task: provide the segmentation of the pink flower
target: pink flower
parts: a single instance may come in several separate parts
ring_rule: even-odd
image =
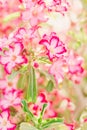
[[[39,27],[33,27],[28,29],[21,27],[23,28],[20,28],[16,31],[14,35],[14,39],[16,42],[19,41],[24,43],[25,42],[29,42],[30,39],[34,39],[35,38],[37,34],[36,31]]]
[[[39,6],[38,4],[32,5],[32,4],[31,2],[31,6],[26,9],[26,10],[22,12],[22,19],[25,21],[29,21],[31,25],[31,26],[35,26],[39,24],[40,22],[44,22],[48,20],[44,17],[44,6],[42,5]],[[30,6],[30,3],[29,4]]]
[[[81,73],[83,72],[83,66],[82,68],[83,58],[82,57],[72,51],[69,51],[68,56],[67,58],[66,56],[67,60],[67,64],[69,69],[69,73],[74,74],[78,72]]]
[[[11,123],[10,118],[9,120],[10,116],[9,110],[5,110],[1,112],[0,117],[0,130],[15,130],[16,126],[15,124]]]
[[[56,57],[57,58],[58,58],[66,52],[66,49],[64,43],[61,41],[60,40],[56,35],[51,35],[49,39],[47,39],[47,35],[44,35],[42,40],[41,38],[41,42],[40,40],[39,44],[43,44],[46,48],[47,52],[47,54],[51,60]]]
[[[0,79],[0,90],[4,90],[7,91],[12,89],[16,89],[16,85],[18,80],[17,81],[17,77],[12,80],[8,80],[7,77],[6,78]]]
[[[39,117],[41,111],[44,103],[47,103],[47,107],[45,113],[44,114],[44,118],[50,118],[58,116],[57,115],[57,114],[54,110],[52,106],[52,102],[51,102],[46,99],[46,94],[44,93],[40,93],[37,98],[37,100],[35,104],[30,104],[29,108],[30,108],[34,115],[38,116]]]
[[[55,12],[53,11],[57,12],[61,12],[59,13],[64,14],[64,12],[66,12],[68,10],[69,6],[69,2],[66,0],[42,0],[42,2],[41,3],[45,5],[45,8],[49,9],[47,10],[51,12],[51,11]]]
[[[9,46],[9,50],[5,51],[4,52],[4,56],[1,56],[0,59],[1,64],[5,66],[4,67],[7,73],[10,74],[11,73],[13,68],[17,65],[20,65],[24,63],[27,63],[27,60],[25,56],[23,56],[20,54],[23,49],[23,45],[20,43],[15,43],[14,46]]]
[[[50,71],[48,72],[54,76],[57,83],[61,83],[63,81],[65,72],[67,71],[66,66],[66,61],[61,58],[60,58],[52,64],[49,70]]]
[[[12,91],[9,91],[3,94],[5,95],[1,98],[0,103],[1,108],[5,109],[11,106],[17,106],[21,104],[21,96],[20,98],[21,91],[16,90],[12,89]]]
[[[80,83],[81,80],[84,75],[84,68],[82,66],[83,62],[83,58],[72,51],[69,51],[68,56],[66,58],[68,69],[68,74],[70,79],[76,83]]]

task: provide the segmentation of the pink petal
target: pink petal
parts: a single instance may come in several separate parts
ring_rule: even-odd
[[[23,44],[19,43],[17,43],[15,44],[14,55],[18,55],[22,50],[23,48]]]
[[[55,52],[58,54],[62,54],[66,52],[66,51],[65,47],[59,46],[55,49]]]
[[[18,56],[15,62],[18,64],[20,64],[27,63],[27,59],[23,56]]]
[[[51,40],[50,38],[50,43],[53,47],[53,48],[57,47],[59,40],[59,38],[55,36],[52,36]]]
[[[6,56],[1,56],[0,59],[1,64],[6,64],[10,61],[10,57]]]
[[[9,62],[9,63],[5,65],[5,69],[8,74],[10,74],[11,73],[13,68],[15,65],[15,63],[13,62]]]

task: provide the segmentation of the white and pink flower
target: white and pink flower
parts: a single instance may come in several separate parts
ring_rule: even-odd
[[[0,80],[0,90],[7,91],[11,90],[12,89],[16,89],[16,86],[18,79],[17,77],[12,80],[10,80],[6,77],[1,79]]]
[[[49,73],[54,76],[55,79],[57,84],[62,82],[64,78],[65,73],[68,71],[66,65],[67,67],[66,62],[63,58],[62,60],[62,57],[60,58],[52,64],[49,70]]]
[[[34,2],[29,2],[28,5],[31,5],[27,7],[25,11],[22,12],[22,20],[25,21],[29,21],[31,26],[36,26],[40,23],[42,22],[46,22],[47,20],[47,19],[44,15],[44,6],[43,5],[39,5],[35,3],[34,5]]]
[[[4,110],[0,113],[0,130],[15,130],[16,126],[16,125],[11,122],[10,119],[10,114],[8,109]]]
[[[68,70],[68,74],[70,79],[76,83],[80,83],[81,80],[85,73],[84,71],[83,64],[83,58],[77,54],[72,51],[69,51],[68,53],[68,57],[67,55],[66,59]]]
[[[38,43],[44,45],[46,47],[47,53],[47,54],[51,60],[54,58],[58,58],[66,52],[66,49],[64,43],[60,40],[58,36],[57,37],[55,33],[53,34],[52,32],[52,35],[48,38],[47,39],[47,35],[44,35],[40,42]]]
[[[3,109],[9,108],[11,106],[20,106],[21,104],[21,94],[22,92],[18,90],[12,89],[12,90],[5,92],[4,95],[0,100],[0,107]]]
[[[5,72],[6,71],[9,75],[11,73],[13,68],[17,65],[21,65],[22,64],[27,63],[27,58],[23,55],[21,55],[21,53],[23,49],[23,45],[20,43],[15,43],[14,46],[9,46],[9,50],[4,51],[4,55],[2,56],[0,56],[0,62],[3,66],[4,65]]]

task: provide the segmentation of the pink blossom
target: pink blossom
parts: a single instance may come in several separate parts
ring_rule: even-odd
[[[15,43],[13,48],[13,46],[9,46],[9,50],[8,50],[4,52],[4,56],[1,56],[0,59],[1,64],[4,65],[5,70],[9,75],[11,73],[13,68],[17,65],[20,65],[24,63],[27,63],[27,60],[25,56],[23,56],[20,54],[23,49],[23,45],[20,43],[16,43]]]
[[[34,7],[32,4],[29,9],[28,7],[25,11],[22,12],[22,19],[25,21],[29,21],[31,25],[31,26],[35,26],[39,24],[40,22],[44,22],[48,20],[44,17],[44,7],[45,6],[41,5],[40,6],[35,4]],[[29,4],[30,6],[30,3]]]
[[[44,118],[50,118],[58,116],[57,115],[57,114],[54,110],[52,106],[52,102],[48,101],[46,98],[46,94],[44,93],[40,93],[37,98],[37,100],[35,104],[30,104],[29,108],[30,108],[34,115],[39,116],[42,109],[44,103],[47,103],[47,107],[45,113],[44,114]]]
[[[51,11],[55,12],[53,11],[58,12],[59,12],[63,14],[64,14],[64,11],[65,13],[68,9],[70,5],[68,1],[66,0],[42,0],[42,2],[41,3],[45,5],[45,8],[49,9],[47,10],[51,12]]]
[[[8,80],[7,77],[6,78],[0,79],[0,90],[4,90],[7,91],[11,89],[16,89],[17,79],[17,77],[12,80]]]
[[[68,74],[71,80],[75,82],[76,83],[80,83],[81,80],[84,75],[84,70],[82,66],[83,62],[83,58],[72,51],[69,51],[68,56],[66,58],[68,69]]]
[[[28,29],[21,27],[23,28],[20,28],[15,32],[14,37],[15,42],[20,41],[20,42],[24,42],[25,45],[26,42],[30,42],[28,41],[37,37],[37,29],[40,28],[36,26]]]
[[[64,77],[64,75],[67,70],[65,66],[66,66],[66,61],[61,58],[59,59],[52,64],[49,70],[49,73],[54,76],[57,83],[61,83],[63,81]]]
[[[21,104],[21,96],[20,98],[21,91],[16,90],[12,89],[12,90],[5,93],[4,92],[4,96],[1,98],[0,103],[0,105],[2,109],[5,109],[11,106],[17,106]]]
[[[9,118],[10,118],[10,115],[9,110],[5,110],[1,112],[0,117],[0,130],[15,130],[16,126],[16,125],[11,122]]]
[[[66,49],[64,43],[61,41],[60,40],[56,35],[51,35],[49,39],[47,39],[47,35],[44,35],[42,40],[41,38],[41,41],[38,43],[44,45],[46,47],[47,53],[47,54],[51,60],[56,57],[57,58],[64,54],[66,51]]]

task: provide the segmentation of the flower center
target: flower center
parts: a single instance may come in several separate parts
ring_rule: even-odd
[[[14,61],[15,61],[17,57],[14,55],[12,57],[13,62]]]
[[[2,123],[4,127],[5,126],[7,125],[7,121],[5,120],[4,119]]]
[[[55,52],[53,47],[51,45],[49,49],[52,54],[56,53]]]
[[[11,87],[13,85],[12,82],[8,82],[8,86]]]
[[[39,13],[35,10],[32,12],[33,16],[37,16],[38,14]]]

